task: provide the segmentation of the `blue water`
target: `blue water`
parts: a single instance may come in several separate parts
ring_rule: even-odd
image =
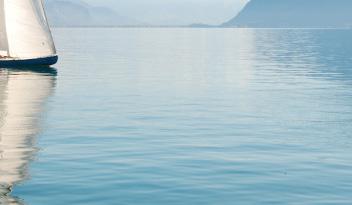
[[[7,176],[7,181],[0,180],[3,185],[0,204],[56,205],[69,204],[167,205],[288,204],[331,205],[352,203],[352,30],[296,30],[202,29],[62,29],[53,30],[61,61],[52,70],[32,69],[25,70],[2,69],[0,73],[0,98],[1,128],[0,153],[15,153],[0,158],[0,176]]]

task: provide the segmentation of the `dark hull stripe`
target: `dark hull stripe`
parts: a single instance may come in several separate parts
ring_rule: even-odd
[[[58,60],[58,56],[52,56],[48,57],[39,58],[31,59],[26,59],[20,60],[22,59],[8,60],[1,60],[0,58],[0,67],[4,68],[9,67],[14,67],[33,66],[48,66],[56,64]]]

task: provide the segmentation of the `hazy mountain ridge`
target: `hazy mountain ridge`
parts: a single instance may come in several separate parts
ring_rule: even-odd
[[[54,0],[48,0],[45,4],[48,20],[51,26],[58,27],[78,27],[99,26],[103,27],[114,26],[131,26],[141,25],[143,24],[133,19],[118,15],[115,11],[109,8],[103,7],[97,7],[91,6],[85,2],[79,1]]]
[[[352,28],[352,0],[251,0],[237,16],[222,25],[225,27],[252,27],[256,28],[260,27],[265,28],[271,27],[276,28],[282,28],[284,27],[291,28]]]

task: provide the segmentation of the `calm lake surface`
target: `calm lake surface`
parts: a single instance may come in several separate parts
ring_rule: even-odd
[[[283,204],[307,204],[311,205],[334,204],[352,205],[352,30],[270,30],[224,29],[69,29],[60,28],[53,31],[61,61],[52,69],[0,70],[0,204],[54,205],[73,204],[163,205],[168,204],[182,205]]]

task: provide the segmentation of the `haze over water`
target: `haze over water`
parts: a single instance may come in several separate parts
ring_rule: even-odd
[[[0,204],[26,204],[30,205],[51,204],[124,204],[128,205],[195,204],[350,204],[352,200],[352,145],[351,141],[352,123],[352,70],[352,49],[351,30],[188,29],[53,29],[61,61],[55,67],[57,71],[30,70],[25,72],[9,69],[1,69],[0,76],[0,132],[0,153],[18,153],[11,156],[11,163],[19,166],[1,166],[0,171],[1,176],[22,176],[4,182],[0,177],[0,183],[8,185],[15,184],[10,195],[0,197]],[[26,125],[7,123],[18,129],[6,132],[15,139],[28,139],[4,145],[4,123],[16,117],[23,120],[14,120]],[[4,115],[12,110],[10,105],[30,108],[14,115]],[[22,96],[25,92],[27,97],[22,100],[9,101],[9,96]],[[6,164],[10,159],[1,157],[0,164]],[[9,85],[27,85],[20,89]]]

